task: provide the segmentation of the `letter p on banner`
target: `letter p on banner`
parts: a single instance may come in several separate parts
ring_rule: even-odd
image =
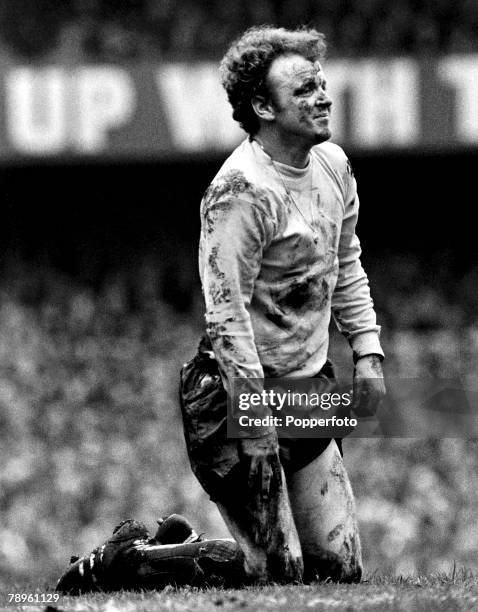
[[[136,102],[136,91],[131,78],[127,72],[120,68],[109,66],[102,66],[98,67],[89,67],[81,69],[78,76],[78,132],[76,136],[76,144],[81,151],[89,153],[100,152],[107,144],[108,131],[122,126],[131,118],[135,110]]]

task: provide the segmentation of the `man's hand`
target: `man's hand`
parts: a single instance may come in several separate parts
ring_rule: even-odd
[[[248,464],[248,487],[263,499],[268,498],[274,478],[280,477],[280,464],[278,452],[278,444],[277,433],[274,431],[265,436],[258,438],[249,438],[240,440],[240,446],[241,460]]]
[[[358,359],[355,366],[353,384],[353,400],[352,409],[355,414],[362,417],[373,416],[376,412],[386,392],[383,376],[381,361],[378,355],[373,354],[364,356]]]

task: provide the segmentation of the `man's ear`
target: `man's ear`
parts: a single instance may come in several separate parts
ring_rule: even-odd
[[[253,108],[255,112],[259,119],[266,121],[273,121],[276,115],[274,107],[270,99],[266,99],[265,97],[261,96],[254,96],[251,102]]]

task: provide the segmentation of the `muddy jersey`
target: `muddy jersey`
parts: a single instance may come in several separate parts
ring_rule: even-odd
[[[255,141],[246,140],[227,159],[205,194],[201,204],[201,228],[199,265],[206,310],[207,329],[226,390],[231,393],[232,378],[295,377],[308,377],[318,372],[326,362],[329,339],[328,328],[332,313],[339,329],[348,339],[357,357],[372,353],[383,355],[367,277],[360,263],[360,244],[355,231],[359,206],[355,182],[349,161],[340,147],[328,142],[312,147],[307,168],[299,169],[273,162]]]

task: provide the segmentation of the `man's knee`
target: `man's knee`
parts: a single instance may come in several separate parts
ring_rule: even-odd
[[[281,469],[272,475],[275,481],[270,488],[269,495],[264,497],[249,484],[247,466],[241,463],[224,479],[220,496],[215,501],[231,533],[243,551],[245,558],[245,571],[251,583],[271,582],[288,583],[302,580],[303,562],[300,544],[290,508],[285,480]]]
[[[302,582],[304,565],[302,557],[293,555],[286,549],[279,551],[252,551],[245,546],[245,557],[244,568],[248,583],[255,584],[267,584],[273,582],[282,584]]]
[[[302,582],[303,580],[304,565],[303,558],[301,554],[298,555],[291,552],[287,546],[285,552],[279,552],[275,551],[269,552],[267,561],[268,569],[268,573],[274,582],[286,584],[284,583]]]
[[[318,581],[330,580],[334,582],[338,582],[353,583],[360,582],[363,570],[361,562],[351,563],[345,561],[333,553],[325,553],[322,555],[304,555],[304,582],[307,583]]]
[[[334,582],[356,583],[361,581],[363,570],[362,561],[360,556],[351,555],[346,557],[333,552],[325,550],[319,553],[304,554],[304,582],[308,583],[316,581],[330,580]]]
[[[303,574],[303,562],[299,542],[295,530],[295,526],[283,521],[281,516],[276,516],[274,520],[267,520],[267,517],[258,517],[253,513],[247,512],[252,508],[216,502],[219,510],[233,536],[236,540],[244,555],[244,570],[247,578],[247,582],[257,584],[275,582],[282,583],[301,582]]]

